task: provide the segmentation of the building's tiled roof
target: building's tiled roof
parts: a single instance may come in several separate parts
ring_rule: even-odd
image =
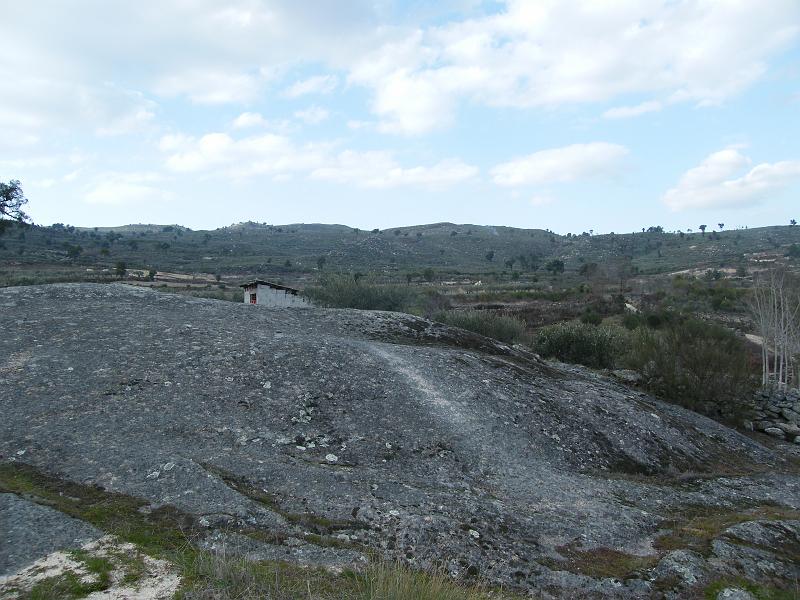
[[[257,279],[246,282],[239,286],[245,288],[253,287],[257,285],[264,285],[274,289],[287,291],[294,294],[297,294],[299,290],[286,286],[272,282]]]

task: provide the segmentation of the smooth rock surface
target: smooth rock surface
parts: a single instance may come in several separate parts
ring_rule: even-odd
[[[57,550],[65,548],[77,548],[86,543],[101,538],[104,534],[92,526],[52,509],[8,493],[0,493],[0,576],[8,575]]]
[[[569,564],[565,547],[579,552],[614,551],[635,557],[661,558],[654,543],[686,509],[730,510],[764,504],[800,509],[799,479],[783,456],[712,420],[645,395],[605,376],[579,367],[544,363],[532,355],[479,336],[400,313],[317,309],[278,309],[171,295],[123,285],[66,284],[0,289],[0,460],[25,463],[60,477],[143,498],[155,506],[170,504],[197,517],[212,537],[236,526],[263,529],[307,544],[316,523],[328,523],[324,531],[418,567],[442,565],[457,578],[477,572],[482,580],[551,597],[647,598],[653,576],[591,578]],[[734,537],[722,539],[711,571],[741,573],[753,571]],[[323,556],[325,564],[357,562],[359,554],[299,550],[287,541],[282,556]],[[246,491],[247,486],[274,499],[266,503]],[[772,557],[780,566],[774,576],[788,572],[781,558]],[[312,515],[315,519],[289,519],[292,514]],[[264,547],[262,555],[277,556],[274,548]]]

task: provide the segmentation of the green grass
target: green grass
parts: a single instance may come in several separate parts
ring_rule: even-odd
[[[512,316],[503,315],[488,311],[470,310],[463,311],[457,310],[439,312],[433,319],[444,324],[463,329],[507,343],[513,343],[521,341],[525,338],[526,325],[524,321]]]
[[[357,280],[348,275],[322,277],[316,285],[305,289],[305,293],[316,305],[337,308],[348,308],[407,312],[412,304],[416,301],[415,294],[409,286],[377,284]]]
[[[19,592],[18,600],[70,600],[84,598],[91,593],[108,589],[108,582],[93,581],[85,584],[75,573],[68,571],[58,576],[49,577],[36,583],[28,592]]]

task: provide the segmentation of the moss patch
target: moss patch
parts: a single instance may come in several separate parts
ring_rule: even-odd
[[[737,588],[742,589],[750,593],[759,600],[797,600],[800,596],[800,587],[793,590],[781,589],[773,587],[756,584],[740,578],[733,579],[724,579],[716,580],[708,585],[703,591],[705,600],[715,600],[720,592],[727,588]]]
[[[145,553],[158,556],[185,548],[188,539],[199,529],[193,517],[172,507],[163,507],[153,511],[143,512],[138,509],[148,505],[146,501],[121,494],[105,491],[98,487],[82,485],[53,477],[25,464],[2,462],[0,466],[0,491],[14,493],[43,505],[49,506],[63,513],[90,523],[100,529],[139,546]]]
[[[680,517],[674,520],[670,525],[671,531],[660,536],[655,540],[654,545],[658,550],[666,552],[679,549],[690,549],[707,556],[711,549],[711,541],[721,535],[724,530],[739,523],[755,520],[785,520],[800,519],[800,511],[790,509],[775,505],[764,504],[736,510],[712,509],[705,507],[688,508],[682,511]]]
[[[654,566],[659,561],[659,556],[640,556],[629,554],[608,548],[580,549],[571,544],[557,548],[564,560],[560,561],[552,560],[539,560],[542,565],[554,570],[563,570],[596,578],[605,578],[628,579]]]
[[[58,576],[47,578],[37,583],[27,592],[20,592],[18,596],[19,600],[51,600],[55,599],[64,600],[69,600],[83,598],[94,592],[108,589],[108,582],[95,581],[85,582],[73,572],[68,571]]]

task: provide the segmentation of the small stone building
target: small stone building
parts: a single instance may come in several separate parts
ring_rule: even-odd
[[[254,280],[240,285],[243,289],[243,301],[247,304],[253,304],[277,307],[306,307],[311,306],[310,302],[300,295],[298,290],[283,285],[261,280]]]

